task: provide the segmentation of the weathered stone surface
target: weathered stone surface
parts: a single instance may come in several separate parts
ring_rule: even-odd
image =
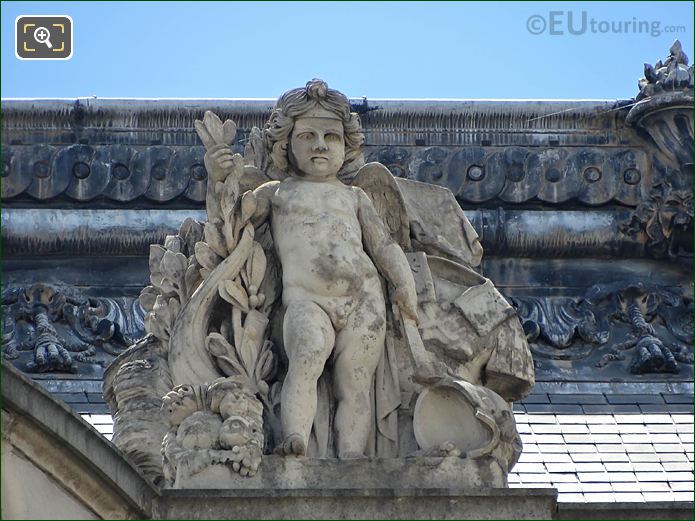
[[[461,469],[471,465],[481,470],[487,464],[454,458],[424,458],[407,461],[327,461],[270,456],[267,469],[252,480],[266,473],[273,481],[284,474],[284,483],[295,487],[317,483],[316,466],[335,476],[335,488],[329,488],[326,482],[318,482],[319,488],[220,490],[158,490],[110,443],[74,413],[12,367],[3,363],[2,393],[3,401],[3,451],[8,449],[32,467],[24,477],[31,477],[36,470],[51,481],[60,498],[48,505],[44,502],[24,501],[21,512],[12,501],[22,498],[21,494],[2,494],[3,518],[24,512],[28,518],[72,516],[79,519],[178,519],[293,518],[297,519],[336,518],[430,518],[481,519],[550,518],[556,507],[554,490],[468,489],[461,482],[440,487],[424,484],[423,488],[405,488],[399,485],[385,486],[378,478],[396,480],[403,473],[407,483],[422,483],[423,464],[427,478],[444,479],[452,474],[450,465]],[[6,460],[3,452],[2,481],[3,493],[25,484],[12,465],[15,455]],[[23,491],[33,491],[35,499],[39,482],[33,480]]]
[[[104,375],[103,390],[104,398],[114,413],[114,434],[112,442],[128,456],[155,484],[160,484],[163,478],[162,459],[162,440],[168,429],[165,417],[161,412],[162,398],[171,388],[171,378],[165,355],[160,342],[149,335],[131,347],[112,362]]]
[[[476,233],[446,188],[427,189],[408,181],[397,182],[383,164],[363,164],[361,126],[346,97],[314,79],[305,87],[286,92],[278,101],[262,134],[254,130],[244,158],[230,149],[238,127],[230,120],[223,122],[210,111],[194,125],[207,150],[204,160],[209,176],[206,203],[208,222],[185,221],[178,234],[150,248],[150,282],[140,296],[147,331],[163,344],[175,389],[162,400],[171,427],[164,440],[164,477],[169,487],[208,486],[225,467],[249,477],[258,473],[260,451],[317,458],[402,458],[410,455],[482,458],[491,453],[503,476],[516,461],[521,446],[507,402],[525,396],[533,385],[533,367],[524,334],[513,310],[489,281],[468,267],[479,264],[483,252]],[[449,386],[449,392],[461,392],[462,406],[472,413],[464,420],[492,433],[490,439],[476,438],[465,444],[466,430],[452,433],[452,439],[412,435],[418,428],[412,407],[416,396],[431,385],[443,385],[453,378],[469,382],[471,387]],[[263,421],[253,406],[226,413],[210,394],[222,375],[240,387],[226,395],[239,405],[244,393],[263,405]],[[417,325],[430,308],[429,320],[459,321],[457,327],[422,337]],[[127,364],[111,369],[114,392],[118,389]],[[498,479],[484,473],[474,486],[501,486]],[[419,409],[438,408],[428,399]],[[132,421],[144,433],[150,426]],[[116,408],[122,419],[131,414]]]
[[[32,474],[18,475],[22,467],[13,467],[14,457],[21,457],[23,466],[30,466],[28,472],[41,472],[58,486],[48,487],[59,495],[52,514],[57,517],[72,514],[85,518],[120,519],[140,518],[149,515],[151,498],[156,494],[155,489],[135,466],[131,465],[113,445],[64,404],[60,403],[38,385],[27,378],[10,365],[2,362],[3,452],[8,451],[15,456],[3,461],[2,470],[3,492],[20,483]],[[45,498],[31,487],[47,484],[44,482],[33,482],[28,485],[33,494],[33,501],[20,506],[28,518],[41,518],[46,512]],[[3,494],[3,518],[11,512],[20,513],[19,506],[11,502],[22,498]],[[34,507],[34,503],[43,503]]]
[[[35,373],[57,372],[70,373],[100,372],[102,367],[144,334],[142,310],[135,299],[124,297],[109,298],[101,297],[91,297],[72,287],[36,283],[29,286],[15,286],[3,289],[2,298],[3,323],[2,342],[3,358],[10,360],[17,366],[28,372]]]
[[[443,489],[418,490],[393,488],[375,489],[269,491],[265,490],[231,491],[178,491],[164,491],[161,498],[154,505],[153,518],[161,519],[180,518],[259,519],[276,518],[319,519],[551,519],[555,512],[555,491],[546,489],[460,489],[450,487]]]
[[[530,358],[515,359],[513,351],[499,357],[505,334],[485,333],[459,296],[482,290],[485,284],[459,284],[437,272],[435,256],[478,267],[513,302],[525,324],[523,334],[529,337],[543,378],[599,380],[637,374],[634,380],[687,381],[692,374],[692,299],[688,277],[692,243],[692,68],[677,44],[665,64],[646,69],[637,103],[461,102],[420,105],[387,101],[382,107],[352,105],[368,123],[366,157],[383,161],[400,180],[371,190],[358,182],[355,169],[347,169],[340,179],[361,185],[379,212],[379,188],[389,189],[396,208],[405,206],[412,229],[404,234],[403,212],[382,217],[393,239],[407,252],[414,243],[421,255],[408,261],[417,283],[419,319],[431,304],[421,349],[411,333],[418,330],[387,307],[385,318],[405,335],[387,337],[386,350],[395,356],[401,403],[397,414],[398,430],[412,434],[399,438],[398,455],[420,449],[412,432],[417,396],[437,395],[431,381],[425,392],[412,378],[429,354],[442,372],[452,369],[455,377],[486,384],[508,399],[525,392]],[[192,121],[210,105],[193,102],[178,114],[176,108],[125,103],[122,113],[100,101],[57,104],[22,112],[9,108],[11,139],[3,156],[3,198],[16,211],[47,205],[56,210],[47,221],[66,213],[77,218],[34,239],[22,233],[43,220],[16,214],[12,225],[3,211],[3,235],[10,238],[11,252],[29,256],[8,261],[11,281],[35,282],[31,269],[43,270],[48,279],[72,278],[78,286],[91,284],[92,260],[100,253],[137,254],[147,237],[163,236],[162,228],[147,227],[130,243],[104,221],[93,227],[82,227],[74,210],[85,207],[99,216],[108,208],[148,208],[168,201],[171,208],[199,208],[208,187],[202,148],[195,140]],[[234,336],[238,315],[222,328],[231,308],[248,309],[272,293],[248,283],[253,264],[251,253],[236,279],[218,281],[210,303],[214,316],[203,324],[203,336],[218,331],[223,340],[201,344],[213,377],[258,367],[268,380],[254,374],[255,383],[266,382],[264,409],[275,414],[281,399],[276,379],[285,373],[280,312],[273,310],[269,317],[240,323],[249,333],[267,333],[276,343],[264,353],[258,345]],[[149,305],[151,330],[171,338],[176,313],[197,284],[196,273],[205,279],[230,251],[223,225],[218,222],[184,248],[168,239],[161,258],[154,254],[152,288],[143,297]],[[261,131],[248,123],[255,119],[262,122],[272,107],[242,103],[220,107],[225,118],[231,106],[242,111],[239,136],[248,141],[236,196],[268,179],[284,179],[266,153]],[[447,195],[415,202],[441,211],[417,216],[405,193],[414,178],[451,187],[475,229],[470,235],[464,219],[434,221],[457,204]],[[144,264],[133,259],[102,259],[104,264],[140,267],[140,279],[134,270],[111,279],[109,267],[99,273],[101,287],[90,288],[90,295],[111,295],[115,286],[128,279],[132,296],[145,278]],[[215,444],[214,428],[196,432],[198,423],[216,427],[223,420],[197,409],[181,438],[181,446]],[[37,313],[28,320],[40,324],[39,347],[59,352],[44,368],[55,370],[69,367],[59,348],[60,332]],[[60,252],[65,240],[71,255],[93,255],[85,259],[37,257]],[[278,424],[264,432],[267,452],[277,445]],[[329,366],[317,382],[323,393],[332,386]],[[268,248],[266,230],[255,229],[251,241]],[[447,440],[440,439],[430,449],[455,455]],[[247,366],[237,347],[257,348]],[[451,342],[451,331],[478,341],[467,343]],[[475,241],[487,247],[485,260],[476,260]],[[180,252],[192,277],[180,277]],[[489,441],[489,433],[482,427],[472,439]],[[148,450],[155,459],[159,432]],[[329,420],[336,415],[330,407],[320,413]],[[231,136],[229,123],[220,135],[223,141]],[[246,216],[255,202],[246,197]],[[525,374],[516,385],[514,371]],[[458,257],[454,252],[467,248],[471,251]],[[119,135],[109,128],[118,120]],[[218,215],[230,214],[220,203]]]
[[[225,465],[214,465],[205,469],[194,479],[184,479],[177,481],[175,489],[208,489],[213,488],[239,490],[340,490],[361,489],[365,490],[386,488],[423,490],[432,489],[446,489],[455,484],[459,489],[506,488],[506,473],[494,458],[469,459],[454,456],[446,457],[416,457],[403,459],[387,458],[345,460],[271,456],[264,457],[257,474],[250,478],[244,478]]]

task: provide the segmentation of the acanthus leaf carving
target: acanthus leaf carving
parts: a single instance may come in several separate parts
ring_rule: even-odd
[[[104,365],[144,334],[143,325],[144,311],[137,299],[126,297],[88,297],[72,289],[37,283],[30,287],[14,288],[3,292],[3,356],[8,359],[26,360],[24,368],[30,372],[79,372],[87,364]],[[33,355],[28,359],[23,353],[31,351]]]
[[[535,353],[540,356],[561,359],[585,358],[595,349],[599,357],[595,364],[598,369],[615,362],[627,361],[628,351],[632,351],[632,358],[625,369],[634,374],[659,373],[678,373],[681,367],[677,364],[693,364],[693,355],[691,346],[693,337],[692,318],[686,312],[693,307],[692,300],[685,299],[670,289],[646,284],[620,281],[612,284],[591,286],[581,298],[521,297],[511,297]],[[608,334],[614,332],[618,324],[627,325],[627,332],[617,337]]]

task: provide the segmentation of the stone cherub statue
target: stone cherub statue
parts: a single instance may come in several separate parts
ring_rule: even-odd
[[[390,300],[411,319],[417,319],[417,298],[413,276],[404,252],[391,237],[369,198],[360,187],[344,185],[337,176],[346,159],[357,152],[362,142],[357,114],[351,113],[347,98],[318,80],[284,94],[277,103],[265,131],[273,163],[287,169],[289,175],[283,181],[268,181],[254,190],[256,209],[250,220],[257,226],[266,220],[270,221],[274,246],[282,266],[283,342],[288,364],[281,395],[281,422],[284,442],[277,449],[286,454],[305,455],[317,407],[317,383],[329,360],[336,406],[333,421],[338,458],[364,457],[371,428],[372,408],[370,389],[384,346],[386,327],[385,299],[379,272],[393,289]],[[213,178],[233,174],[234,162],[231,150],[224,145],[212,147],[208,152]]]
[[[293,457],[355,459],[364,458],[453,457],[462,462],[487,458],[502,480],[487,484],[499,487],[521,450],[509,402],[527,395],[534,383],[532,358],[515,312],[489,281],[471,268],[479,264],[483,252],[476,234],[448,189],[393,177],[382,164],[364,164],[359,116],[351,111],[347,97],[317,79],[280,97],[263,131],[253,128],[243,157],[230,150],[237,126],[208,112],[195,126],[206,148],[205,163],[208,172],[207,223],[186,220],[177,236],[167,237],[164,246],[151,246],[151,283],[141,294],[148,332],[156,338],[172,380],[162,410],[170,428],[163,446],[166,482],[174,487],[196,486],[194,475],[226,466],[246,477],[262,472],[264,458]],[[126,378],[125,366],[135,350],[106,373],[116,403],[126,402],[132,391],[119,401],[119,372]]]

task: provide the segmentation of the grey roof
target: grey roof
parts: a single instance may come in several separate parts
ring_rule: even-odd
[[[693,385],[689,383],[588,383],[576,384],[540,382],[526,399],[514,405],[516,421],[525,447],[521,457],[509,477],[510,487],[542,488],[547,486],[558,489],[558,502],[627,502],[692,501],[694,477],[693,466]],[[113,420],[100,392],[101,381],[66,381],[44,380],[43,384],[58,398],[66,402],[110,441],[113,433]]]

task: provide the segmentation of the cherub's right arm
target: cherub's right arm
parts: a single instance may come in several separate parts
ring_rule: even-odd
[[[254,227],[257,227],[265,221],[269,217],[271,208],[271,200],[276,191],[280,181],[269,181],[256,188],[253,192],[256,199],[256,209],[251,219]]]

